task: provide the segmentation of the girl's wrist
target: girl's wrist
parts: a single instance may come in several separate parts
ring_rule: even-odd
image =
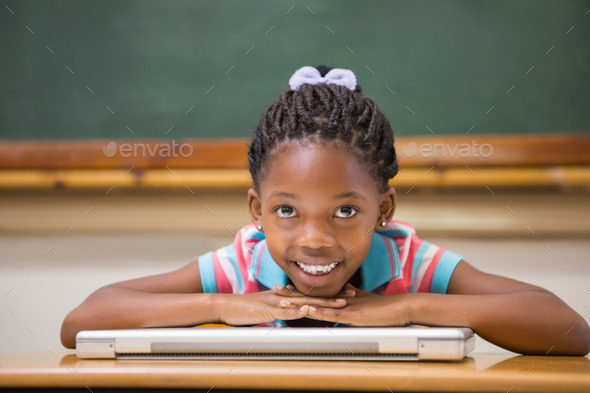
[[[407,318],[408,325],[413,324],[423,324],[424,318],[422,317],[424,314],[424,294],[418,293],[411,293],[403,295],[406,297],[404,312]]]
[[[210,323],[225,323],[223,313],[224,308],[224,303],[227,296],[224,294],[212,293],[208,294],[208,298],[207,300],[208,308],[212,311],[211,315],[211,319]]]

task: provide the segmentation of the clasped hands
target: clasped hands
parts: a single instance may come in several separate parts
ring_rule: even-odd
[[[411,323],[409,315],[410,305],[407,294],[384,296],[376,295],[359,289],[347,283],[341,292],[334,298],[326,298],[306,296],[291,285],[284,287],[276,285],[270,290],[256,293],[237,295],[226,294],[222,295],[225,300],[222,305],[219,319],[223,323],[234,326],[243,325],[252,325],[270,322],[277,320],[292,320],[306,318],[355,326],[405,326]]]

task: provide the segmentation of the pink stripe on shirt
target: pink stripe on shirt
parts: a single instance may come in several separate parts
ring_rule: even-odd
[[[237,232],[237,234],[233,244],[233,248],[235,253],[238,267],[240,271],[239,273],[245,281],[247,278],[247,274],[248,262],[246,259],[249,254],[251,258],[251,253],[247,252],[244,255],[244,250],[243,248],[245,245],[243,241],[243,237],[244,229]]]
[[[212,256],[213,258],[213,265],[216,278],[217,286],[217,293],[233,293],[233,290],[229,281],[224,271],[218,258],[218,253],[214,252]],[[223,277],[223,279],[219,278]]]
[[[408,256],[406,260],[402,261],[402,272],[404,284],[406,288],[406,292],[409,292],[412,286],[413,282],[412,283],[413,266],[415,262],[415,257],[418,250],[424,241],[414,236],[413,235],[410,244],[410,248],[406,254]]]
[[[430,292],[432,281],[433,276],[439,261],[441,257],[445,250],[439,248],[432,259],[424,275],[420,286],[417,292]]]
[[[261,248],[258,259],[257,273],[256,274],[258,278],[260,275],[261,262],[262,258],[266,245],[267,244],[263,244],[263,245]]]
[[[383,293],[384,296],[389,295],[394,295],[398,294],[407,293],[409,292],[409,287],[412,285],[407,283],[403,277],[396,279],[393,281],[391,281],[387,284],[385,289]]]

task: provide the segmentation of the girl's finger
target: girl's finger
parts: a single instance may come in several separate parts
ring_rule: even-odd
[[[287,287],[283,287],[278,285],[273,286],[273,291],[277,294],[284,296],[291,296],[289,297],[298,296],[304,296],[291,286],[289,284]]]
[[[294,286],[289,284],[289,285],[286,286],[286,289],[294,296],[303,296],[303,294],[299,291]]]
[[[283,287],[279,285],[274,285],[273,290],[275,293],[284,296],[293,296],[293,292],[289,289],[287,287]]]
[[[355,288],[352,284],[348,283],[347,283],[344,288],[345,291],[349,291],[351,290],[355,292],[354,296],[360,297],[365,296],[379,296],[373,293],[364,291],[358,288]]]
[[[309,306],[305,305],[304,306],[292,305],[291,307],[285,310],[285,309],[278,313],[277,319],[288,320],[301,319],[299,318],[307,317],[309,313]]]
[[[350,324],[349,323],[346,318],[344,313],[343,313],[338,310],[327,308],[320,307],[310,306],[307,318],[323,321],[338,323]]]
[[[301,306],[305,305],[326,307],[329,308],[340,308],[345,307],[347,303],[346,299],[339,298],[335,299],[316,298],[310,297],[286,297],[278,302],[281,307],[288,308],[294,305]]]
[[[356,291],[353,289],[348,289],[345,287],[338,295],[337,297],[353,297],[356,295]]]
[[[311,306],[309,307],[308,318],[318,320],[326,320],[325,317],[321,314],[326,314],[324,313],[323,313],[321,308],[313,306]]]

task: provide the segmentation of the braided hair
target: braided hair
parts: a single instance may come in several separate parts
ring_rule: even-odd
[[[399,169],[393,142],[393,132],[389,123],[375,102],[361,93],[361,88],[357,85],[354,91],[344,86],[333,84],[302,84],[298,90],[287,90],[280,95],[276,101],[265,110],[257,127],[248,151],[249,168],[255,189],[259,191],[259,184],[274,147],[279,143],[286,140],[320,142],[342,142],[349,148],[351,153],[362,163],[366,164],[369,171],[383,191],[388,187],[388,181],[396,175]],[[322,77],[332,69],[324,66],[317,67]]]

